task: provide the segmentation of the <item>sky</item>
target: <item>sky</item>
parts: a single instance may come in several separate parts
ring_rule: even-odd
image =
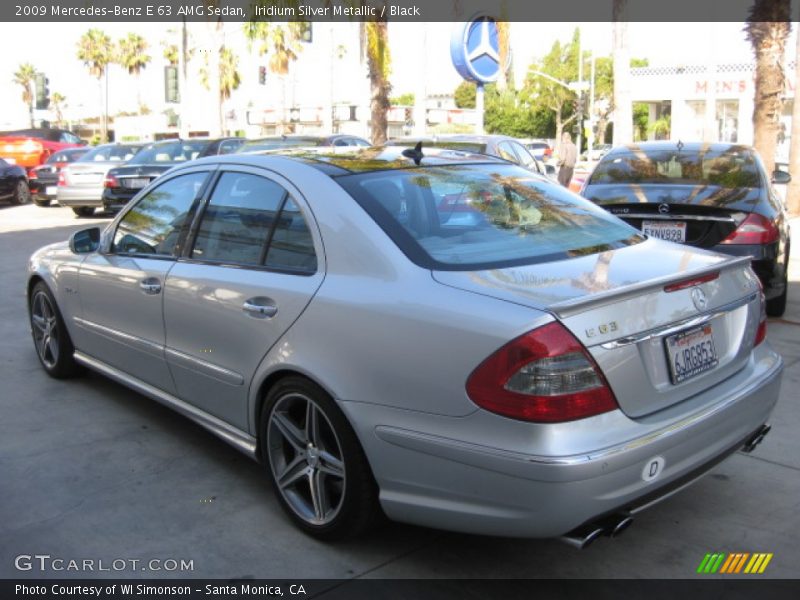
[[[76,43],[90,25],[79,23],[0,23],[0,104],[0,128],[24,126],[27,117],[19,86],[12,84],[13,73],[22,62],[30,62],[50,79],[50,90],[67,96],[69,109],[74,113],[96,111],[101,92],[96,81],[76,57]],[[652,66],[706,64],[711,58],[724,63],[752,62],[752,52],[739,23],[629,23],[628,29],[632,57],[648,58]],[[461,80],[449,61],[449,40],[453,25],[449,23],[390,23],[393,94],[420,90],[420,70],[424,72],[425,86],[429,94],[451,92]],[[585,49],[595,51],[599,55],[611,55],[611,23],[513,23],[511,42],[517,76],[521,78],[530,62],[547,53],[555,40],[569,41],[575,26],[581,27]],[[163,77],[162,40],[178,40],[177,23],[99,23],[91,25],[101,28],[116,40],[133,31],[148,38],[153,62],[142,75],[140,89],[144,102],[150,106],[158,106],[163,100]],[[350,55],[339,62],[340,68],[330,86],[338,96],[364,79],[356,61],[357,29],[350,24],[337,24],[331,46],[351,46]],[[248,49],[239,23],[228,23],[226,33],[228,44],[239,46],[240,68],[247,76],[238,96],[239,103],[258,103],[258,89],[254,87],[258,65],[267,61]],[[133,82],[118,66],[110,70],[109,106],[111,115],[120,110],[134,110],[136,94]],[[307,65],[295,79],[300,95],[319,77],[327,82],[331,75],[313,71],[331,64],[329,58],[310,69]],[[794,30],[787,46],[787,54],[793,59],[795,45]],[[198,24],[198,39],[202,36],[202,24]]]

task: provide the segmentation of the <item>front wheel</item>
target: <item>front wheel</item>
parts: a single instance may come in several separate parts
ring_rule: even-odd
[[[12,203],[19,205],[27,204],[31,199],[31,194],[28,186],[26,182],[22,180],[17,182],[12,199]]]
[[[262,457],[280,504],[294,522],[305,532],[319,539],[332,540],[355,536],[366,530],[378,516],[377,487],[365,455],[353,430],[333,400],[318,385],[299,377],[288,377],[274,386],[267,396],[261,420]]]
[[[85,206],[79,207],[73,207],[72,209],[76,216],[81,217],[89,217],[93,215],[95,211],[95,207]]]
[[[74,348],[65,325],[52,294],[47,286],[41,281],[34,286],[30,298],[29,315],[34,344],[41,364],[49,375],[56,378],[66,378],[78,374],[81,370],[80,366],[76,363],[73,357]]]

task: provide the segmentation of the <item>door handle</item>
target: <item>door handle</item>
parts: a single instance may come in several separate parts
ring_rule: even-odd
[[[145,293],[149,295],[154,295],[160,293],[161,289],[161,284],[158,279],[153,277],[149,277],[140,281],[139,284],[140,289]]]
[[[245,301],[242,308],[246,313],[257,318],[272,318],[278,311],[277,307],[271,299],[265,298],[252,298]]]

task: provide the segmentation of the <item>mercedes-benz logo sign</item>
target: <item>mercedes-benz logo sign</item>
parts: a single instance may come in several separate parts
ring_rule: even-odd
[[[706,296],[702,289],[695,287],[692,289],[691,296],[694,304],[698,311],[704,311],[708,305],[708,301]]]
[[[670,212],[670,208],[669,204],[665,203],[661,203],[658,208],[659,213],[663,214],[667,214]]]

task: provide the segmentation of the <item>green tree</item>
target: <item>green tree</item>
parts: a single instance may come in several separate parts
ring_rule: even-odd
[[[56,121],[56,127],[61,128],[64,120],[63,117],[63,110],[66,106],[66,97],[58,92],[54,92],[51,96],[51,104],[53,109],[55,113]]]
[[[141,36],[135,33],[128,33],[126,37],[118,41],[118,48],[117,59],[120,65],[127,70],[128,74],[135,78],[137,91],[137,105],[141,113],[142,105],[140,94],[140,76],[141,72],[151,60],[151,56],[147,53],[148,45],[145,39]]]
[[[406,106],[413,106],[415,102],[415,93],[405,93],[398,96],[392,97],[389,102],[393,105]]]
[[[746,37],[751,43],[756,60],[755,83],[755,105],[753,117],[754,133],[754,146],[763,161],[768,173],[774,170],[774,160],[785,86],[785,46],[790,28],[790,4],[782,0],[755,0],[750,10],[749,18],[745,28]]]
[[[22,63],[13,76],[13,83],[22,86],[22,101],[27,105],[29,116],[30,126],[34,128],[34,96],[33,85],[36,75],[36,69],[31,63]]]
[[[391,90],[391,85],[389,81],[391,62],[389,47],[388,26],[387,20],[362,21],[362,27],[368,74],[370,82],[370,133],[372,143],[377,146],[387,142],[388,122],[387,113],[390,106],[389,97]]]
[[[238,70],[238,65],[239,61],[238,57],[230,48],[223,46],[221,52],[220,57],[219,94],[220,102],[224,102],[230,98],[234,90],[238,89],[241,83],[241,76]],[[208,65],[200,70],[201,77],[201,81],[205,88],[210,90],[210,85]]]
[[[474,109],[476,106],[476,84],[470,81],[464,80],[457,87],[454,93],[454,98],[456,107],[464,109]]]
[[[78,49],[77,54],[78,59],[82,61],[91,75],[97,79],[101,99],[102,115],[101,141],[108,142],[108,109],[102,83],[103,76],[107,76],[108,65],[114,60],[114,50],[111,38],[100,29],[94,28],[87,31],[80,39],[77,45]]]

